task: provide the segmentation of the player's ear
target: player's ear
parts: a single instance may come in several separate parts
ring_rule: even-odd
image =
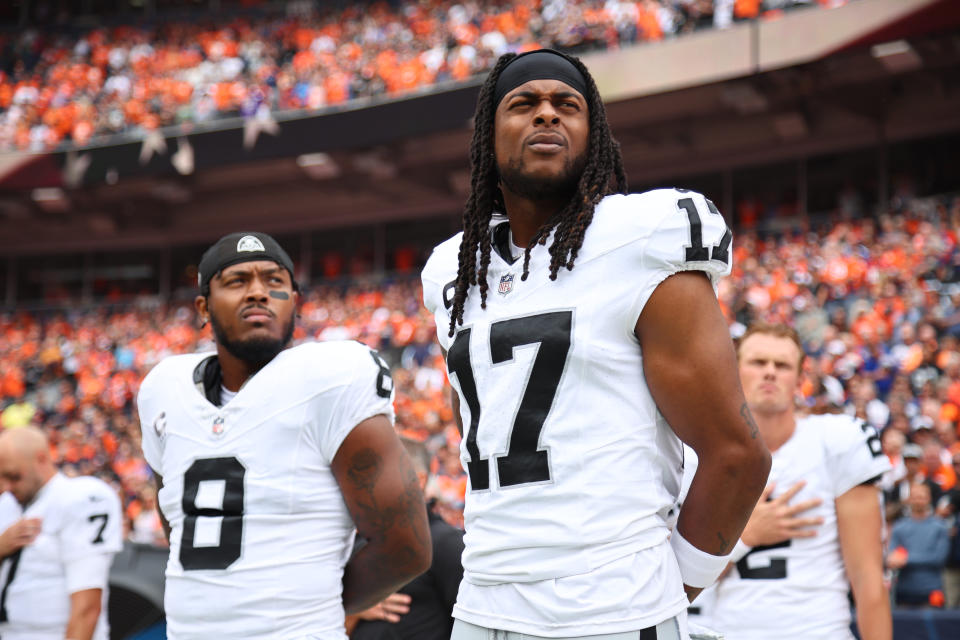
[[[202,324],[206,324],[207,319],[209,314],[207,306],[207,297],[202,295],[196,296],[194,301],[195,309]]]

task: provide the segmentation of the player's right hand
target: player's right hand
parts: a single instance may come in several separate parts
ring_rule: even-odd
[[[890,569],[897,570],[902,568],[908,563],[908,551],[903,547],[901,546],[896,548],[887,555],[887,565]]]
[[[381,620],[393,623],[399,622],[402,616],[409,612],[411,598],[409,595],[401,593],[393,593],[388,596],[378,604],[358,614],[358,617],[363,620]]]
[[[0,535],[0,556],[6,556],[32,543],[40,533],[42,522],[41,518],[23,518],[12,525]]]
[[[776,483],[769,484],[764,490],[741,536],[743,543],[752,547],[774,544],[795,538],[808,538],[816,535],[816,527],[823,523],[823,517],[800,517],[801,514],[820,505],[823,501],[816,497],[792,505],[788,503],[805,485],[805,481],[799,481],[788,490],[776,498],[770,498]]]

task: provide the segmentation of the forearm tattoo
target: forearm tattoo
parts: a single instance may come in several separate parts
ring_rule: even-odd
[[[741,406],[740,413],[748,425],[750,435],[752,439],[756,439],[759,434],[759,428],[746,403]]]
[[[429,546],[428,534],[419,527],[416,522],[424,508],[416,474],[409,462],[403,457],[398,462],[402,465],[403,487],[394,505],[381,505],[377,498],[376,487],[384,472],[384,459],[372,448],[365,448],[356,453],[351,459],[347,476],[355,489],[354,498],[356,505],[364,515],[364,525],[359,533],[373,542],[384,542],[400,529],[408,529],[413,532],[416,546],[404,545],[391,551],[391,564],[399,570],[416,562],[420,550]]]

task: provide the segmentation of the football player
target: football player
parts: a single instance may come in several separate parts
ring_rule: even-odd
[[[750,519],[733,556],[736,564],[717,586],[709,623],[729,640],[811,640],[852,640],[848,591],[852,588],[860,637],[864,640],[889,640],[893,636],[889,598],[883,579],[881,495],[875,481],[891,467],[874,428],[846,415],[812,415],[799,418],[795,412],[795,395],[799,389],[803,352],[797,332],[783,325],[756,324],[748,329],[738,345],[739,371],[747,401],[773,458],[769,483]]]
[[[463,214],[464,231],[436,247],[422,274],[425,305],[434,314],[454,393],[455,414],[462,419],[461,460],[469,475],[465,512],[464,576],[455,608],[454,640],[523,637],[685,638],[687,596],[715,581],[766,481],[770,457],[756,433],[736,375],[735,356],[713,287],[730,269],[731,234],[714,205],[700,194],[671,188],[629,196],[618,146],[612,137],[594,81],[580,60],[549,50],[502,56],[480,90],[471,149],[472,189]],[[701,464],[672,537],[665,519],[677,497],[682,466],[681,438],[702,456]]]
[[[122,547],[122,518],[120,501],[115,491],[102,481],[92,477],[68,478],[56,470],[46,436],[34,426],[5,430],[0,437],[0,484],[5,489],[0,498],[0,586],[0,635],[6,640],[109,640],[109,627],[107,617],[108,575],[113,557]]]
[[[429,567],[431,550],[425,506],[415,472],[393,429],[393,384],[387,366],[375,352],[356,342],[309,343],[290,347],[298,292],[289,255],[269,235],[254,232],[228,234],[207,250],[200,263],[197,313],[213,327],[217,352],[175,356],[164,359],[145,377],[138,398],[145,459],[158,476],[158,503],[167,524],[171,552],[166,571],[165,606],[170,640],[214,637],[343,640],[345,614],[373,605]],[[368,543],[350,558],[356,527]]]

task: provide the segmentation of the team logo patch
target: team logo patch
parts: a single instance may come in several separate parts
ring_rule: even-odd
[[[224,430],[224,418],[219,416],[214,419],[212,426],[212,433],[218,436],[222,434]]]
[[[508,294],[512,291],[515,275],[513,274],[508,274],[502,276],[499,283],[498,289],[498,293],[504,296]]]
[[[157,417],[153,423],[153,428],[158,438],[162,439],[165,435],[166,427],[165,412],[161,412]]]
[[[249,235],[243,237],[238,241],[237,248],[237,252],[255,252],[257,251],[264,252],[265,248],[260,239],[255,236]]]

